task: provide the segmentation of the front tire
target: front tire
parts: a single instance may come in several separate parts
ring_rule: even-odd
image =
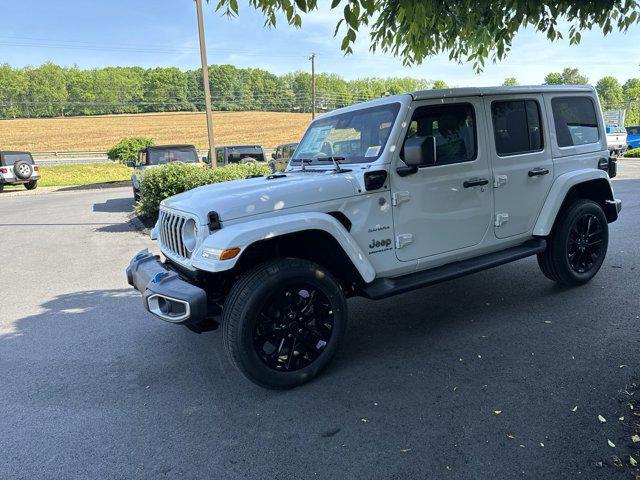
[[[274,389],[287,389],[303,384],[317,375],[331,360],[343,340],[347,321],[347,306],[345,296],[339,283],[322,267],[310,261],[292,258],[281,258],[261,265],[243,275],[232,288],[225,302],[223,312],[223,341],[230,360],[249,380],[262,387]]]
[[[37,186],[37,181],[35,180],[23,184],[27,190],[32,190],[36,188]]]
[[[608,223],[602,207],[594,201],[585,199],[578,199],[562,212],[548,241],[547,249],[537,256],[539,266],[544,274],[550,279],[562,285],[571,286],[584,284],[593,278],[602,266],[608,247]]]

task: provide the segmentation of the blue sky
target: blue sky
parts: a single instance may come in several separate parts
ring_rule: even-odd
[[[210,63],[229,63],[243,67],[259,67],[278,73],[309,69],[308,54],[317,53],[317,71],[336,73],[348,79],[370,76],[407,76],[429,79],[441,79],[454,86],[475,86],[500,84],[505,77],[515,76],[521,84],[542,83],[545,73],[561,70],[565,66],[578,67],[593,82],[605,75],[613,75],[623,82],[630,77],[640,77],[640,56],[636,47],[640,42],[640,26],[635,26],[626,34],[613,34],[605,37],[598,31],[584,33],[580,46],[570,46],[565,41],[550,43],[542,36],[532,31],[524,31],[519,34],[507,59],[499,64],[488,64],[482,74],[475,74],[470,66],[449,62],[445,55],[429,59],[419,66],[406,68],[393,56],[369,53],[367,35],[360,35],[354,55],[344,57],[339,50],[340,38],[333,38],[333,32],[338,15],[327,7],[304,17],[302,29],[290,28],[283,20],[276,29],[265,29],[263,16],[241,1],[240,17],[230,19],[215,12],[211,5],[205,7],[205,19]],[[6,62],[14,66],[37,65],[49,60],[62,65],[75,65],[84,68],[112,65],[175,66],[186,69],[199,66],[195,8],[194,0],[32,0],[26,1],[0,0],[0,16],[2,23],[0,34],[0,63]]]

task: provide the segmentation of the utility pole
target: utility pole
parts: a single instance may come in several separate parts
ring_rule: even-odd
[[[315,53],[312,53],[309,58],[311,62],[311,79],[312,101],[312,120],[315,119],[316,109],[316,94],[315,71]]]
[[[214,153],[214,139],[212,115],[211,104],[211,98],[208,67],[205,37],[203,17],[202,0],[195,0],[197,12],[197,16],[202,69],[203,85],[205,96],[205,106],[209,148],[209,158],[211,163],[211,167],[215,168],[217,165],[216,159]]]

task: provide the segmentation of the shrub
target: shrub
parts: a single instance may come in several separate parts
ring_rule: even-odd
[[[142,137],[128,137],[122,139],[107,152],[107,155],[109,159],[120,162],[124,164],[128,162],[136,162],[139,150],[155,144],[154,139]]]
[[[640,158],[640,148],[636,148],[628,150],[622,155],[625,157]]]
[[[250,175],[267,175],[271,171],[267,164],[260,163],[234,164],[214,169],[200,167],[192,164],[172,163],[149,169],[144,173],[140,182],[140,194],[141,198],[136,207],[136,212],[140,215],[146,217],[154,217],[158,214],[160,202],[166,198],[200,186],[232,180],[245,178]]]

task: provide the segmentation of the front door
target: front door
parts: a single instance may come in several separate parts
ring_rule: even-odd
[[[485,129],[481,127],[484,116],[484,106],[481,97],[470,97],[432,101],[416,102],[408,121],[405,138],[413,136],[434,136],[436,141],[436,161],[434,165],[420,168],[417,172],[403,177],[394,172],[392,174],[393,210],[397,258],[401,261],[409,261],[473,246],[481,242],[491,225],[492,213],[492,199],[490,170],[485,138]],[[397,165],[403,165],[401,149]]]
[[[532,229],[553,181],[553,162],[547,133],[543,127],[544,105],[541,95],[532,95],[502,96],[485,97],[485,108],[491,139],[490,143],[493,174],[495,213],[495,234],[499,239],[526,233]]]

